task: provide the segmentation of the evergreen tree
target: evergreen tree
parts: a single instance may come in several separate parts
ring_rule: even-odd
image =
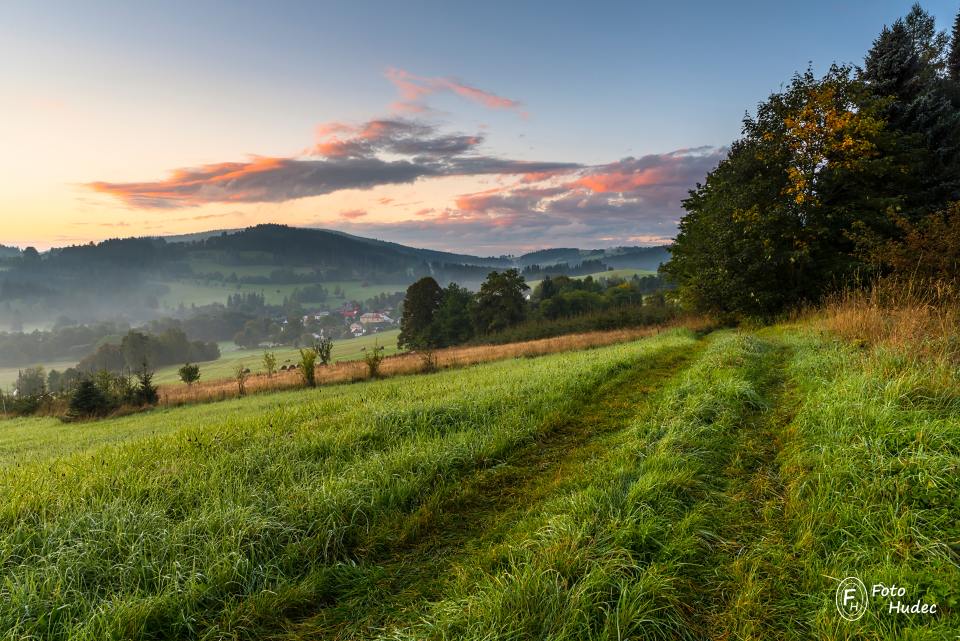
[[[148,363],[144,361],[140,370],[137,375],[138,384],[134,395],[137,402],[142,405],[156,405],[159,401],[158,387],[153,382],[154,373],[149,368]]]
[[[951,47],[947,63],[948,76],[955,82],[960,83],[960,10],[955,19],[952,34]]]
[[[904,215],[913,220],[941,207],[944,202],[960,198],[960,97],[944,80],[948,39],[945,33],[936,30],[933,18],[916,4],[909,14],[883,30],[866,57],[864,68],[860,76],[874,95],[887,101],[882,114],[887,121],[889,129],[899,135],[899,156],[905,160],[902,189],[906,197],[902,205]]]
[[[70,399],[68,416],[75,418],[102,416],[108,413],[112,408],[112,404],[109,398],[91,378],[84,378],[79,383]]]

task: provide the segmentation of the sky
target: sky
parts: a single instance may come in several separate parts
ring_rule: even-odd
[[[328,228],[423,247],[488,255],[564,246],[589,248],[668,243],[682,214],[681,199],[724,155],[726,146],[737,137],[744,114],[808,65],[820,73],[833,62],[858,63],[882,27],[909,11],[910,1],[725,2],[306,2],[0,2],[0,150],[0,244],[46,248],[123,236],[170,235],[271,223]],[[950,25],[960,2],[923,2],[942,28]]]

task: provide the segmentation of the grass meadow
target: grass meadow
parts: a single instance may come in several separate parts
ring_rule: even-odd
[[[271,393],[78,424],[47,418],[14,419],[0,424],[0,630],[11,639],[863,639],[952,639],[960,628],[960,388],[944,360],[917,357],[886,342],[847,341],[816,319],[766,328],[701,334],[681,329],[637,340],[557,354],[515,358],[421,375]],[[838,584],[847,577],[904,588],[903,602],[938,604],[936,615],[889,613],[887,599],[874,597],[859,621],[843,620],[834,604]]]
[[[199,363],[201,370],[201,380],[216,380],[232,378],[238,365],[244,364],[254,376],[265,372],[263,358],[265,350],[274,353],[277,358],[277,367],[295,365],[300,361],[299,349],[286,347],[273,349],[249,349],[241,348],[230,342],[220,343],[221,356],[218,360]],[[385,357],[398,352],[397,341],[399,330],[390,330],[357,338],[334,341],[331,358],[333,362],[340,361],[354,361],[362,359],[365,349],[371,348],[375,345],[383,346]],[[180,365],[157,369],[155,381],[161,384],[176,384],[180,382],[178,370]]]
[[[230,283],[197,279],[182,279],[178,280],[157,281],[169,289],[160,299],[161,306],[168,309],[174,309],[182,304],[188,307],[192,305],[205,305],[215,303],[226,304],[228,296],[240,293],[255,293],[263,295],[267,305],[279,305],[296,290],[305,288],[307,284],[264,284]],[[389,294],[400,291],[404,291],[409,283],[383,284],[365,284],[360,281],[331,281],[319,283],[329,292],[328,305],[336,306],[350,300],[363,301],[381,294]],[[341,287],[342,298],[334,298],[333,294],[336,287]]]

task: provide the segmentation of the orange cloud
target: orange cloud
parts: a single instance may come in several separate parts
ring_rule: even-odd
[[[340,212],[340,216],[345,219],[350,220],[361,218],[367,215],[367,212],[364,210],[357,209],[355,210],[349,210]]]
[[[613,171],[606,173],[597,173],[585,176],[573,182],[571,186],[585,188],[595,193],[621,193],[633,191],[645,186],[661,184],[668,181],[668,173],[661,166],[629,172]]]
[[[513,110],[525,116],[521,109],[522,105],[519,101],[504,97],[451,78],[443,77],[421,77],[397,68],[388,68],[385,73],[388,80],[393,83],[402,99],[392,105],[398,111],[422,112],[427,110],[424,100],[429,96],[437,93],[446,92],[462,97],[491,109]]]

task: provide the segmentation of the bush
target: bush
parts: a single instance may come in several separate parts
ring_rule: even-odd
[[[316,374],[315,369],[318,352],[312,348],[300,349],[301,361],[299,365],[300,371],[305,383],[309,387],[316,387]]]
[[[156,405],[159,401],[158,387],[152,383],[154,374],[149,368],[146,362],[144,363],[141,370],[137,375],[138,383],[137,387],[134,393],[136,403],[143,405]]]
[[[83,378],[76,388],[70,400],[68,414],[68,418],[83,418],[102,417],[109,413],[115,406],[112,399],[101,390],[100,386],[90,378]]]
[[[264,368],[269,378],[273,377],[277,370],[277,359],[275,353],[271,352],[264,352],[263,357]]]
[[[363,358],[368,368],[368,373],[370,378],[378,378],[380,371],[380,366],[384,358],[384,347],[375,343],[372,348],[363,348],[364,355]]]
[[[179,369],[178,372],[181,380],[189,386],[196,382],[200,379],[200,370],[199,366],[188,362]]]
[[[328,365],[330,361],[332,352],[333,342],[329,337],[321,336],[321,338],[316,341],[314,348],[321,363],[324,366]]]
[[[238,386],[238,392],[239,396],[245,396],[246,392],[245,384],[250,374],[250,370],[246,368],[244,364],[240,363],[235,370],[234,376]]]

